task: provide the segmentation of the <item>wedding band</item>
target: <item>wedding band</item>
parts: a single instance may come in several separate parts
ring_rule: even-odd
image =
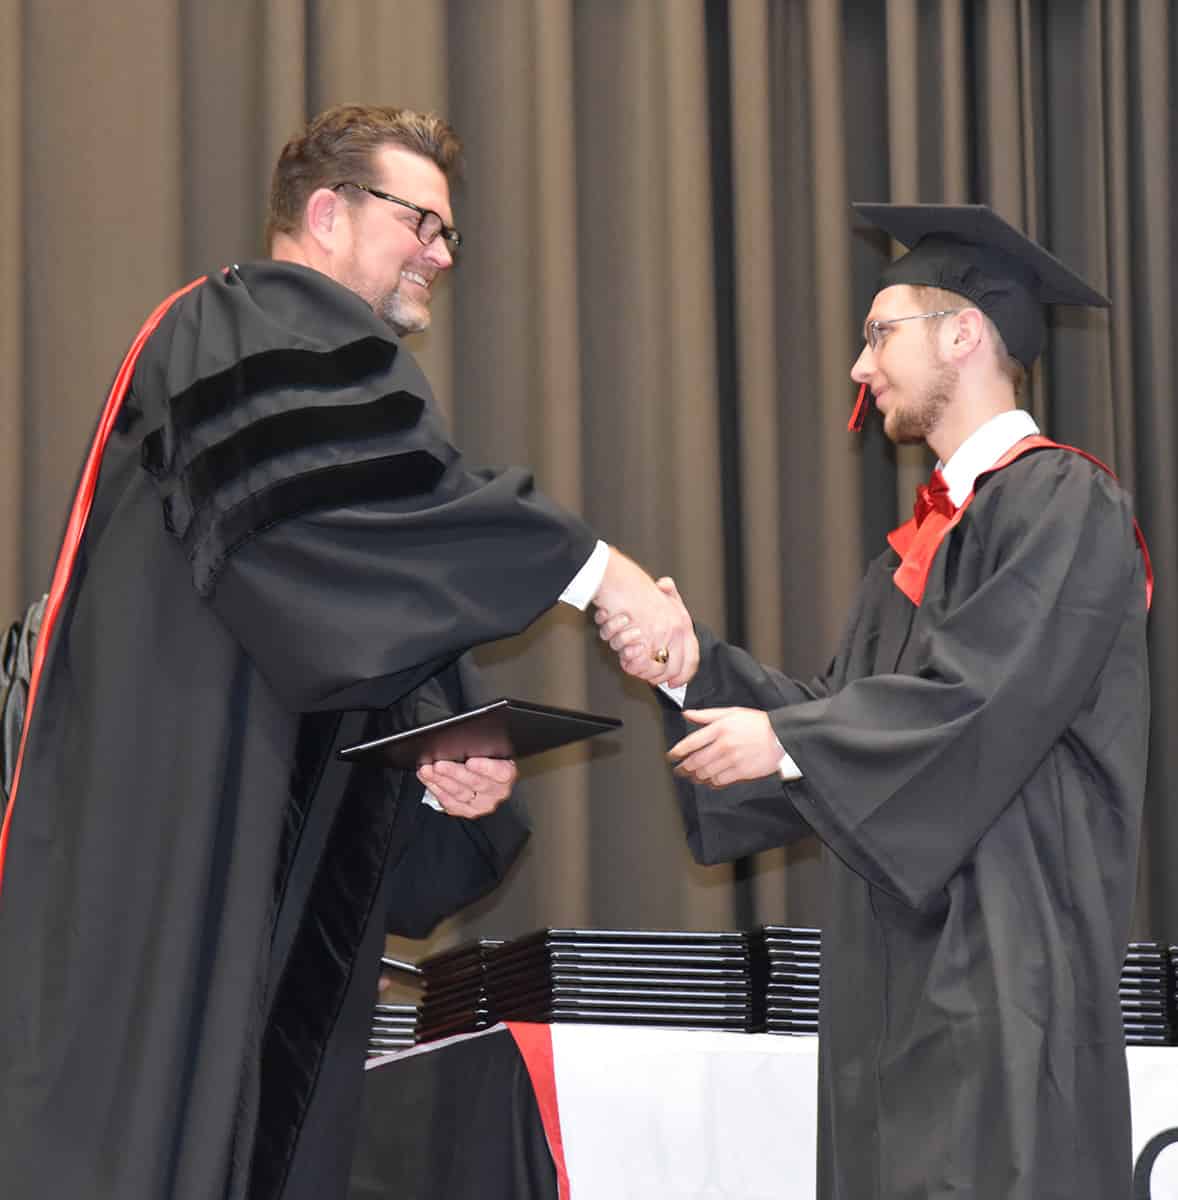
[[[665,665],[669,659],[669,650],[666,646],[652,651],[652,659],[661,665]]]

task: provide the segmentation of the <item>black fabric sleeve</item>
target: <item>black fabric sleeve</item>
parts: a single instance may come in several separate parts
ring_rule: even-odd
[[[448,439],[419,366],[359,298],[314,272],[271,266],[217,276],[185,298],[148,344],[137,368],[128,413],[143,413],[142,464],[159,493],[162,520],[189,560],[194,588],[206,598],[286,705],[295,711],[386,706],[459,653],[480,643],[517,633],[553,604],[590,555],[596,540],[583,522],[540,495],[522,469],[468,470]]]
[[[942,889],[1091,699],[1122,625],[1144,605],[1144,587],[1128,499],[1112,479],[1073,453],[1039,451],[992,475],[936,559],[914,628],[916,670],[853,680],[829,696],[775,710],[769,715],[779,738],[803,772],[803,780],[785,785],[794,808],[854,871],[913,906],[920,906]]]
[[[714,789],[676,776],[676,790],[689,848],[697,861],[711,865],[793,842],[813,832],[792,806],[781,781],[774,776]],[[814,698],[825,693],[825,681],[816,679],[807,686],[761,663],[741,649],[721,641],[705,626],[696,626],[700,645],[700,666],[687,691],[685,708],[704,708],[737,706],[768,710]],[[689,724],[678,705],[659,692],[667,745],[672,745],[697,727]]]
[[[685,708],[748,707],[768,710],[817,698],[827,693],[829,684],[826,676],[804,683],[758,661],[745,650],[720,640],[706,626],[696,626],[700,649],[700,666],[686,693]]]
[[[426,937],[440,920],[489,893],[498,885],[529,834],[512,800],[491,814],[473,822],[441,813],[420,802],[420,794],[414,810],[412,839],[405,853],[389,874],[386,893],[387,932],[410,937]]]
[[[226,559],[210,603],[288,706],[302,710],[386,706],[440,663],[476,645],[519,632],[550,607],[591,554],[596,539],[582,523],[533,492],[530,477],[517,469],[475,477],[455,465],[421,507],[394,502],[370,502],[308,513],[260,532]]]

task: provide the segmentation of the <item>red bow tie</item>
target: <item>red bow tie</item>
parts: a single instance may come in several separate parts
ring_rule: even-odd
[[[928,483],[917,486],[914,508],[914,520],[919,527],[930,512],[935,511],[948,519],[956,512],[956,506],[950,498],[947,484],[940,470],[935,468]]]

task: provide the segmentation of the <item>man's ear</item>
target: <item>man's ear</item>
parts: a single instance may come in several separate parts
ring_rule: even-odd
[[[308,198],[304,211],[306,229],[310,235],[324,251],[330,251],[338,239],[343,216],[342,209],[346,203],[334,190],[324,187],[315,190]]]
[[[952,322],[952,335],[949,351],[955,359],[964,359],[982,342],[985,332],[985,318],[980,309],[969,307],[956,314]]]

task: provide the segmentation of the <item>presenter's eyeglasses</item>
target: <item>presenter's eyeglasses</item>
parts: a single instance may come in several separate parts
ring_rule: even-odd
[[[367,185],[352,181],[346,181],[336,185],[331,189],[336,191],[344,187],[353,187],[385,201],[402,206],[416,213],[418,217],[415,232],[418,239],[423,245],[429,245],[439,236],[443,237],[452,253],[456,253],[462,245],[462,235],[455,227],[446,225],[440,216],[436,212]]]
[[[959,313],[962,309],[950,309],[914,314],[888,319],[879,319],[866,322],[864,329],[864,338],[871,350],[876,351],[882,343],[891,326],[898,323],[912,320],[938,318]]]

